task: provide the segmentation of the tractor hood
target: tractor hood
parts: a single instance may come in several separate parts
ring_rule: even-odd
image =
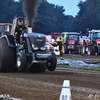
[[[69,40],[69,44],[74,44],[75,43],[74,39],[70,39],[72,40]]]
[[[100,43],[100,39],[96,39],[96,42],[99,43]]]
[[[46,43],[46,39],[44,34],[36,33],[29,33],[27,34],[31,42],[32,46],[34,45],[34,46],[39,48],[44,47]]]

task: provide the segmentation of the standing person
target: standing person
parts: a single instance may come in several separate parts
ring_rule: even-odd
[[[63,56],[62,51],[62,43],[63,45],[62,40],[60,36],[60,40],[59,38],[58,43],[60,52],[60,56]]]

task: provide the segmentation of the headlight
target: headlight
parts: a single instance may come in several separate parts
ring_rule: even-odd
[[[43,50],[46,50],[46,47],[42,47],[39,49]]]
[[[34,50],[38,50],[39,48],[33,45],[35,44],[32,44],[32,46],[32,47]]]
[[[46,45],[45,45],[39,49],[44,50],[46,50],[47,46],[46,48]]]

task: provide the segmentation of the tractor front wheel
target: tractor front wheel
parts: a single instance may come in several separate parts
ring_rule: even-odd
[[[16,64],[17,62],[17,67],[18,71],[24,71],[27,67],[27,60],[25,52],[19,52],[17,55],[17,59]]]
[[[56,67],[57,63],[57,59],[55,53],[52,53],[52,57],[51,60],[47,61],[47,69],[50,71],[54,71]]]

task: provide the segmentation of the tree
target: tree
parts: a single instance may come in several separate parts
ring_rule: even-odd
[[[78,31],[78,32],[82,31],[83,35],[87,35],[85,33],[87,32],[87,28],[91,29],[89,30],[94,29],[100,29],[100,22],[99,24],[100,18],[100,11],[99,13],[100,9],[100,0],[87,0],[84,2],[80,1],[80,2],[78,6],[80,10],[77,15],[74,22],[73,21],[72,30],[74,31]]]
[[[74,20],[74,17],[70,15],[67,15],[66,25],[65,30],[67,32],[71,32],[72,30],[72,24]]]
[[[39,7],[37,11],[38,13],[36,18],[35,19],[33,26],[33,31],[47,34],[51,34],[51,32],[56,32],[54,31],[59,32],[65,31],[66,21],[66,16],[62,13],[65,11],[63,7],[61,6],[56,6],[53,4],[48,3],[46,0],[43,0]]]
[[[68,16],[65,16],[64,14],[65,8],[64,10],[63,6],[60,6],[48,3],[47,0],[42,0],[39,7],[38,7],[37,11],[37,15],[35,19],[34,20],[33,27],[33,31],[36,32],[40,33],[51,34],[51,32],[60,32],[65,31],[66,21],[67,23]],[[10,24],[13,20],[13,18],[15,15],[23,17],[26,15],[24,15],[23,6],[23,0],[19,0],[18,2],[13,1],[15,0],[10,0],[10,3],[9,0],[0,0],[0,20],[1,24],[3,22],[7,22],[5,23],[10,22]]]
[[[7,22],[11,23],[13,21],[13,17],[16,15],[20,16],[24,16],[22,8],[22,0],[18,1],[20,2],[15,2],[14,0],[10,0],[10,3],[9,0],[0,0],[0,22],[3,23],[1,22],[6,22],[7,24]]]

